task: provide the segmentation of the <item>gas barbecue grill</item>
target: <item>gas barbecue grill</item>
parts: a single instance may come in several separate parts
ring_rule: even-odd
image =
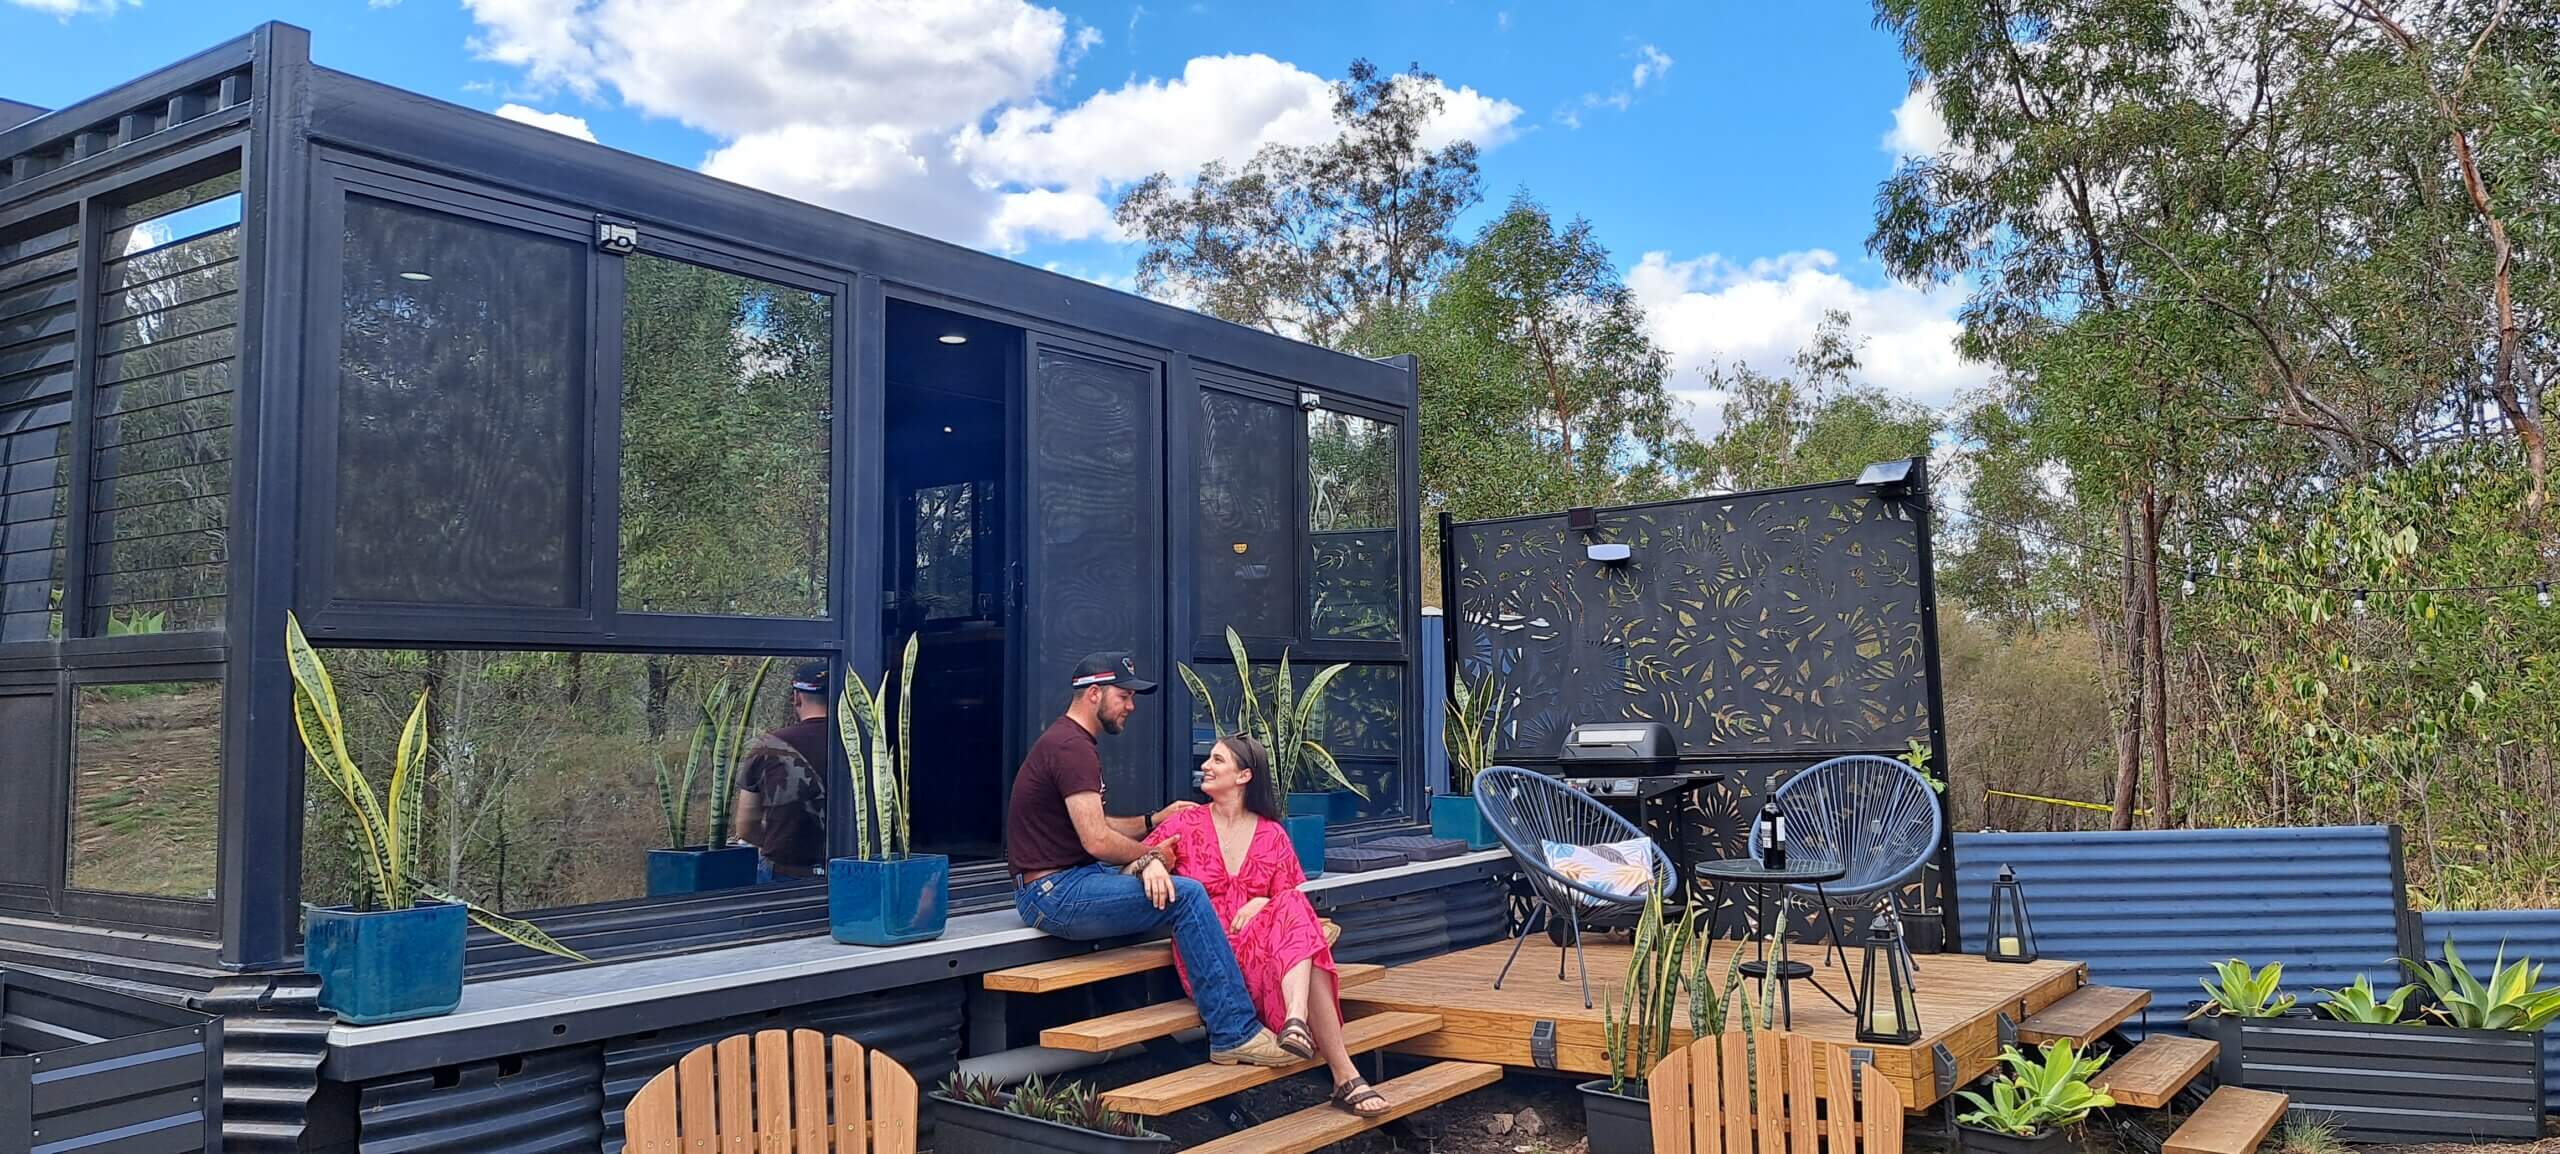
[[[1668,850],[1684,879],[1692,876],[1695,864],[1682,814],[1693,794],[1723,779],[1723,773],[1681,768],[1677,737],[1670,727],[1658,721],[1584,724],[1570,729],[1556,757],[1557,773],[1567,784],[1618,810]]]

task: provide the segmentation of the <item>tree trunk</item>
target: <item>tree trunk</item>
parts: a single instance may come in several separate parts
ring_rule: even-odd
[[[2123,613],[2123,648],[2128,672],[2125,701],[2119,715],[2116,747],[2117,769],[2110,829],[2131,830],[2140,775],[2142,721],[2146,695],[2144,601],[2138,594],[2138,560],[2130,503],[2119,503],[2119,551],[2124,558],[2125,569],[2121,586]]]
[[[654,655],[646,659],[646,691],[645,712],[649,742],[654,749],[664,743],[669,729],[669,700],[675,675],[664,657]]]
[[[2154,489],[2147,487],[2144,496],[2145,529],[2142,592],[2147,608],[2145,627],[2147,660],[2149,670],[2150,750],[2152,765],[2153,828],[2168,829],[2171,825],[2171,779],[2167,740],[2169,702],[2166,688],[2165,615],[2159,592],[2160,528],[2165,504]]]

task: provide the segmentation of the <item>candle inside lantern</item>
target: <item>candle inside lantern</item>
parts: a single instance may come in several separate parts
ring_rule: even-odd
[[[2015,956],[2021,952],[2020,939],[2016,936],[2003,936],[1998,939],[1997,946],[1997,952],[2004,956]]]
[[[1877,1035],[1894,1035],[1901,1031],[1901,1017],[1893,1006],[1886,1004],[1881,1004],[1874,1007],[1870,1015],[1869,1027],[1871,1032]]]

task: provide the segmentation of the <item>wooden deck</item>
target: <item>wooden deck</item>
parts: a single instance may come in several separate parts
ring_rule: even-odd
[[[1556,979],[1557,949],[1537,935],[1522,951],[1501,991],[1491,985],[1512,945],[1507,940],[1392,968],[1384,978],[1342,994],[1354,1014],[1393,1011],[1438,1014],[1443,1029],[1390,1046],[1395,1052],[1531,1068],[1530,1033],[1541,1020],[1555,1023],[1555,1069],[1597,1075],[1608,1074],[1602,1008],[1618,995],[1629,951],[1623,942],[1586,946],[1594,1005],[1586,1011],[1569,955],[1563,980]],[[1916,995],[1924,1036],[1906,1048],[1856,1042],[1851,1018],[1802,981],[1794,984],[1793,1029],[1817,1041],[1874,1050],[1874,1067],[1894,1082],[1911,1110],[1923,1109],[1939,1101],[1930,1053],[1943,1044],[1955,1059],[1957,1086],[1988,1072],[1999,1050],[1996,1015],[2005,1010],[2016,1023],[2063,998],[2085,982],[2084,965],[2048,959],[2024,964],[1996,963],[1968,955],[1942,954],[1917,957]],[[1850,985],[1839,970],[1808,945],[1794,950],[1792,958],[1814,965],[1817,979],[1847,1002]],[[1707,972],[1720,989],[1730,951],[1750,943],[1717,940]],[[1689,1041],[1685,997],[1673,1016],[1682,1025],[1674,1044]]]

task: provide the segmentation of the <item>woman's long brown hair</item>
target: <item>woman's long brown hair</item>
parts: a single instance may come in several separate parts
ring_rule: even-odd
[[[1244,790],[1243,803],[1248,812],[1278,823],[1282,818],[1271,781],[1270,759],[1267,749],[1258,739],[1246,734],[1238,733],[1223,736],[1219,740],[1229,751],[1237,765],[1251,773]]]

